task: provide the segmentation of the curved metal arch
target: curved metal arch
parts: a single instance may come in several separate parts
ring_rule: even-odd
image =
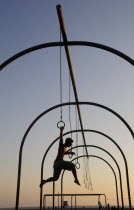
[[[116,193],[117,202],[117,206],[119,207],[118,198],[118,190],[117,179],[116,174],[112,166],[104,159],[98,156],[94,155],[88,155],[88,157],[95,157],[102,160],[107,163],[113,172],[115,179]],[[61,196],[63,193],[63,177],[65,170],[64,170],[61,177]],[[72,162],[78,158],[87,157],[86,155],[81,155],[83,156],[80,156],[76,158],[75,158],[70,162]],[[61,204],[62,202],[62,195],[61,197]]]
[[[91,147],[99,149],[103,151],[109,155],[113,160],[115,163],[118,169],[119,174],[120,186],[121,198],[122,204],[122,208],[124,208],[124,200],[123,195],[122,180],[121,171],[119,165],[114,157],[106,150],[98,146],[94,145],[88,145],[87,143],[86,147]],[[83,145],[79,145],[74,147],[73,147],[67,151],[69,151],[72,150],[76,148],[80,148],[84,146]],[[119,204],[119,199],[118,202]]]
[[[18,209],[19,203],[20,184],[21,170],[22,154],[24,143],[27,136],[29,132],[35,123],[43,116],[49,112],[57,108],[70,105],[75,105],[78,103],[74,102],[69,102],[71,103],[65,103],[56,105],[50,108],[43,112],[34,119],[33,121],[29,126],[26,131],[23,137],[21,142],[19,154],[18,171],[17,183],[16,200],[16,210]],[[78,102],[79,105],[90,105],[99,107],[106,110],[110,112],[120,119],[128,129],[130,132],[133,138],[134,138],[134,133],[133,131],[127,122],[117,113],[111,109],[103,105],[91,102]]]
[[[85,41],[69,41],[65,43],[63,42],[54,42],[46,43],[34,46],[26,49],[16,54],[5,61],[0,65],[0,71],[9,64],[20,57],[25,55],[29,53],[40,49],[52,47],[61,46],[69,45],[70,46],[86,46],[98,48],[112,53],[122,58],[128,62],[132,65],[134,66],[134,60],[125,54],[115,49],[108,46],[97,43]]]
[[[107,153],[114,161],[118,169],[119,174],[120,186],[121,198],[122,204],[122,208],[124,208],[124,202],[123,195],[122,180],[121,171],[119,166],[116,160],[115,159],[109,152],[102,148],[98,146],[92,145],[85,145],[88,147],[92,147],[97,148]],[[46,157],[46,155],[48,152],[48,150],[47,150],[43,158],[41,167],[42,168],[41,171],[43,170],[44,160],[45,160],[44,157]],[[83,145],[79,145],[79,146],[72,147],[71,149],[68,150],[69,152],[72,148],[72,151],[73,149],[83,147]],[[40,195],[40,210],[42,207],[42,193]],[[118,204],[119,206],[119,199],[117,194],[117,198]],[[42,174],[41,178],[41,182],[43,178],[43,174],[41,173]],[[56,141],[53,141],[53,144],[51,146],[56,142]],[[57,141],[58,139],[59,139],[58,137]],[[41,191],[42,192],[42,188]]]
[[[125,164],[126,178],[127,186],[128,198],[129,206],[131,206],[131,197],[130,193],[129,178],[128,167],[126,158],[122,150],[118,144],[109,136],[104,133],[101,132],[96,130],[85,129],[82,131],[87,132],[91,132],[96,133],[105,137],[109,140],[112,141],[119,150],[123,158]],[[59,140],[60,137],[57,138],[50,144],[43,157],[41,167],[41,178],[40,183],[43,179],[44,163],[46,157],[50,149],[57,140]],[[77,132],[81,132],[81,130],[74,130],[70,131],[66,133],[63,134],[63,136],[65,136],[71,133]],[[42,187],[40,190],[40,210],[42,206]]]

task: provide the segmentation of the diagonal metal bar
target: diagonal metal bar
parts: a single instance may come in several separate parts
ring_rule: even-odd
[[[85,149],[87,157],[88,157],[88,152],[86,146],[86,141],[83,129],[83,124],[81,114],[79,103],[77,90],[74,76],[72,64],[71,59],[69,48],[67,44],[68,41],[67,38],[65,26],[62,12],[61,5],[57,5],[57,12],[59,20],[61,32],[62,34],[63,40],[65,44],[64,46],[65,48],[66,55],[69,68],[72,84],[75,98],[75,100],[77,104],[76,104],[78,112],[79,119],[82,132],[83,141],[85,146]]]

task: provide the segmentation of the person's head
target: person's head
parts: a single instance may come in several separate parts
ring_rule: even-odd
[[[65,146],[68,147],[70,147],[72,145],[73,141],[71,138],[66,138],[65,142]]]

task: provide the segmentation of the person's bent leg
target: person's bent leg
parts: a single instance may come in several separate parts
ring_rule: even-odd
[[[54,168],[54,170],[53,177],[51,177],[45,180],[42,180],[41,185],[40,183],[40,187],[41,187],[45,184],[49,182],[56,181],[58,180],[62,169],[60,169]]]
[[[74,182],[79,185],[81,184],[79,183],[76,170],[75,165],[74,166],[72,169],[72,172],[75,179]]]
[[[75,180],[73,181],[77,184],[80,185],[79,181],[78,180],[77,174],[75,166],[72,162],[67,161],[63,161],[63,169],[67,170],[72,171],[73,175]]]
[[[41,185],[40,183],[40,187],[41,187],[48,182],[56,181],[54,177],[51,177],[45,180],[42,180]]]

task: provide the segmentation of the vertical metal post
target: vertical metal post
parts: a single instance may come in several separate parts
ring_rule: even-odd
[[[40,210],[42,209],[42,197],[43,191],[43,187],[41,185],[40,192]],[[42,182],[43,177],[41,180]],[[40,183],[41,183],[41,182],[40,181]]]
[[[63,206],[62,203],[63,190],[63,179],[62,177],[61,180],[61,210],[63,209],[62,206]],[[63,177],[63,173],[62,176]]]
[[[20,147],[19,154],[18,169],[17,185],[16,194],[16,203],[15,210],[18,210],[19,204],[19,199],[20,191],[20,187],[21,173],[22,158],[22,153],[24,142],[24,140],[22,140]]]
[[[55,209],[55,181],[53,181],[53,210]]]
[[[71,210],[72,210],[72,198],[73,196],[71,194]]]
[[[105,193],[104,195],[105,201],[105,208],[107,206],[106,197]]]
[[[75,210],[76,210],[76,193],[75,195]]]
[[[58,210],[59,210],[59,191],[58,193]]]
[[[46,208],[46,195],[44,195],[43,198],[43,209],[45,210]]]
[[[63,197],[62,201],[64,204],[64,195],[61,197]],[[62,205],[63,205],[63,204],[62,203]]]

